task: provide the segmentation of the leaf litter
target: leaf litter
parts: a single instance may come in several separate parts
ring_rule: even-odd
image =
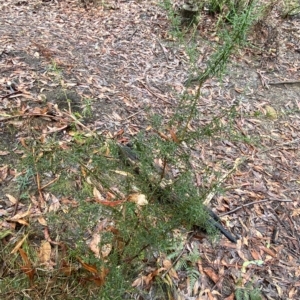
[[[165,13],[154,1],[119,1],[117,6],[91,6],[88,11],[78,5],[78,1],[49,2],[33,1],[8,1],[1,3],[0,34],[1,45],[0,54],[1,77],[0,82],[1,164],[0,169],[1,199],[1,232],[17,230],[17,223],[27,226],[32,222],[30,215],[36,216],[43,227],[48,225],[43,218],[43,211],[63,209],[58,195],[48,194],[43,191],[51,181],[39,183],[39,195],[31,208],[19,202],[14,182],[17,176],[14,164],[5,161],[24,154],[15,148],[20,143],[27,148],[28,130],[35,130],[36,138],[42,142],[53,133],[61,132],[62,136],[61,147],[67,147],[68,135],[66,128],[75,121],[71,113],[78,105],[81,111],[86,98],[92,99],[93,116],[75,124],[82,132],[113,136],[122,130],[122,138],[129,139],[148,127],[147,110],[162,115],[166,124],[178,102],[174,91],[181,93],[185,88],[183,84],[188,74],[188,60],[184,48],[172,43],[169,34],[169,22]],[[299,138],[299,53],[297,47],[299,40],[299,19],[281,21],[275,14],[260,32],[262,52],[247,48],[235,55],[221,81],[210,79],[205,83],[197,107],[200,116],[189,125],[191,130],[209,124],[217,114],[224,129],[232,120],[221,116],[234,105],[239,115],[230,126],[230,131],[224,130],[211,139],[204,139],[194,147],[191,157],[197,186],[208,188],[217,180],[224,189],[223,193],[215,192],[207,198],[211,206],[230,230],[240,238],[236,246],[223,239],[212,248],[210,240],[197,238],[186,240],[183,256],[194,248],[200,253],[195,269],[201,274],[190,290],[189,277],[181,274],[168,259],[163,260],[161,266],[136,279],[131,285],[149,287],[155,278],[168,269],[169,283],[176,286],[179,293],[178,299],[231,299],[234,286],[244,286],[249,282],[258,283],[266,299],[295,299],[299,298],[299,187],[300,181]],[[26,236],[18,241],[13,251],[19,251],[24,264],[21,268],[33,285],[35,270],[27,254],[21,249]],[[105,268],[100,270],[78,258],[83,268],[93,274],[85,279],[102,286],[108,273]],[[112,230],[113,227],[93,231],[90,246],[96,257],[107,257],[110,252],[110,245],[105,249],[98,248],[96,241],[101,240],[101,230]],[[45,229],[45,241],[40,241],[40,264],[51,263],[51,239]],[[123,198],[111,199],[95,187],[93,196],[106,205],[122,205]],[[198,42],[199,51],[198,68],[203,69],[212,45]],[[211,30],[204,25],[198,36],[212,41]],[[135,193],[131,201],[146,205],[144,194]],[[73,92],[73,96],[58,96],[59,87]],[[6,125],[16,128],[18,133],[14,135],[6,131]],[[243,162],[232,172],[228,172],[241,157]],[[63,269],[70,273],[71,267],[65,262]],[[170,131],[171,139],[177,140],[176,132]],[[64,205],[77,206],[69,199]],[[274,45],[272,35],[280,42]],[[206,16],[207,23],[214,21]]]

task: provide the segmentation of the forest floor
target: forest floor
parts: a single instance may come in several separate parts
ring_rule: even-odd
[[[18,164],[24,154],[20,148],[26,148],[30,130],[41,142],[56,132],[63,135],[62,140],[66,141],[72,134],[66,129],[74,114],[81,114],[91,106],[91,115],[82,119],[79,126],[87,133],[94,132],[108,138],[115,137],[129,141],[141,131],[146,131],[149,126],[149,114],[159,114],[166,125],[178,104],[178,97],[186,88],[192,96],[197,87],[185,87],[183,83],[189,77],[189,62],[185,47],[177,43],[170,34],[171,26],[165,12],[156,1],[120,1],[86,9],[74,1],[10,1],[0,1],[0,231],[18,232],[21,224],[25,226],[40,221],[40,238],[34,241],[38,246],[47,238],[42,214],[35,218],[25,214],[34,207],[34,198],[30,206],[19,199],[16,182]],[[209,239],[189,241],[191,249],[196,247],[201,259],[195,267],[201,275],[192,287],[177,274],[178,299],[233,299],[233,290],[237,285],[244,286],[248,284],[260,289],[264,299],[300,299],[300,293],[300,113],[300,18],[281,19],[275,8],[270,18],[257,24],[250,39],[257,47],[247,47],[235,52],[222,79],[213,78],[205,82],[197,106],[199,117],[190,124],[190,129],[206,125],[217,117],[224,131],[193,146],[192,159],[196,185],[208,187],[231,170],[239,158],[244,162],[221,182],[222,191],[215,192],[209,205],[222,219],[224,223],[239,239],[236,245],[223,238],[214,246]],[[203,14],[196,39],[186,36],[186,43],[196,43],[198,55],[196,62],[197,68],[204,69],[217,41],[212,25],[217,21],[214,17]],[[238,115],[230,120],[221,114],[234,106]],[[1,299],[17,299],[0,288]],[[0,277],[11,276],[9,271],[5,270],[3,261]],[[47,190],[39,188],[39,195]],[[55,194],[57,200],[62,196]]]

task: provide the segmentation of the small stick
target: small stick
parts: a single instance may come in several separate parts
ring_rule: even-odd
[[[76,124],[80,125],[80,126],[88,131],[94,136],[98,135],[90,129],[78,120],[77,121],[76,117],[69,113],[64,111],[63,114],[70,117],[70,118],[74,120]]]
[[[237,169],[237,167],[246,159],[244,158],[237,158],[233,167],[230,171],[223,175],[221,177],[217,184],[217,186],[218,186],[225,181],[226,178]],[[209,193],[203,203],[204,205],[208,205],[215,195],[216,193],[215,188],[213,191]]]
[[[172,103],[167,100],[166,100],[161,96],[150,90],[151,89],[147,87],[146,84],[145,84],[140,80],[136,80],[139,82],[144,86],[144,89],[145,87],[147,91],[156,97],[162,100],[162,101],[171,105],[173,105]]]
[[[271,199],[263,199],[265,200],[255,201],[251,202],[238,207],[228,212],[217,215],[220,217],[231,214],[236,211],[248,206],[255,204],[263,203],[266,202],[270,201],[285,202],[292,202],[292,200],[287,200],[275,199],[269,200]]]
[[[20,115],[10,116],[6,118],[0,119],[0,122],[3,122],[18,118],[22,118],[37,117],[47,117],[53,119],[57,121],[61,120],[61,118],[54,116],[45,114],[29,113],[28,114]]]
[[[125,118],[123,118],[123,120],[121,121],[123,121],[127,120],[140,113],[146,109],[142,109],[132,114]]]
[[[170,267],[163,273],[161,277],[164,278],[175,265],[179,260],[182,256],[184,252],[186,249],[187,243],[189,243],[195,234],[194,231],[186,242],[182,250],[177,257]]]
[[[10,98],[12,96],[22,94],[22,92],[20,91],[15,91],[11,93],[4,96],[1,96],[0,99]]]
[[[60,177],[60,175],[57,176],[57,177],[43,186],[39,188],[39,190],[43,190],[44,189],[53,183],[57,181]]]
[[[166,59],[167,63],[169,62],[168,56],[167,55],[165,49],[159,40],[157,38],[157,41],[162,49]]]
[[[281,81],[279,82],[269,82],[269,85],[277,85],[292,84],[300,84],[300,81]]]
[[[296,143],[300,141],[300,138],[296,138],[298,139],[295,139],[291,141],[283,143],[280,144],[273,147],[271,147],[269,148],[258,152],[257,154],[261,154],[266,152],[280,148],[281,146],[285,146]]]

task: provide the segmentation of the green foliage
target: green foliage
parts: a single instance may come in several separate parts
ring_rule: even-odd
[[[254,289],[248,286],[249,287],[243,288],[238,288],[235,292],[235,294],[236,300],[262,300],[262,296],[260,290],[256,289]]]
[[[82,113],[84,117],[91,117],[92,115],[92,99],[88,98],[84,98],[83,101],[83,108]]]
[[[28,167],[26,171],[16,178],[16,181],[18,188],[19,189],[21,193],[25,191],[26,189],[32,185],[34,177],[34,172],[32,168],[30,167]],[[22,195],[21,194],[21,199],[22,197]]]
[[[298,1],[294,0],[285,0],[284,3],[284,5],[283,18],[287,18],[290,17],[295,16],[300,13],[300,6]]]

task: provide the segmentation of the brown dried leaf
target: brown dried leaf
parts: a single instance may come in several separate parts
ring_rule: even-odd
[[[30,206],[29,209],[25,212],[21,212],[17,214],[8,220],[11,221],[19,221],[17,220],[22,219],[30,215]]]
[[[273,120],[277,119],[278,117],[276,110],[271,106],[270,105],[266,105],[265,108],[266,112],[266,116],[269,118]]]
[[[9,194],[6,194],[6,196],[12,204],[16,204],[18,202],[16,198],[13,196]]]
[[[62,262],[62,265],[60,269],[66,276],[70,276],[72,274],[73,270],[72,266],[68,264],[64,259]]]
[[[140,278],[135,279],[131,286],[134,287],[138,287],[142,285],[143,284],[143,280],[142,277],[138,277]]]
[[[53,211],[54,212],[58,211],[58,210],[60,207],[60,203],[59,199],[52,194],[51,197],[51,203],[49,207],[49,212]]]
[[[29,224],[26,220],[22,219],[20,219],[16,220],[17,223],[27,226],[29,226]]]
[[[216,284],[219,280],[219,276],[212,270],[214,269],[208,268],[203,268],[203,270],[208,277]]]
[[[89,246],[91,250],[95,255],[98,258],[100,258],[100,249],[99,244],[101,240],[101,237],[99,233],[94,233],[92,237],[92,239],[90,243],[89,242]]]
[[[78,257],[77,258],[79,262],[80,262],[84,269],[85,269],[90,272],[94,274],[97,274],[98,272],[97,268],[93,265],[88,264],[84,262]]]
[[[104,200],[104,198],[95,186],[93,189],[93,193],[94,197],[98,200]]]
[[[168,270],[169,275],[174,278],[177,279],[179,279],[177,273],[173,268],[172,266],[173,266],[172,262],[169,260],[168,259],[164,259],[162,265],[163,263],[164,268],[167,270]]]
[[[5,166],[0,167],[0,182],[6,179],[9,172],[9,170],[8,165],[3,165]]]
[[[49,242],[47,241],[42,241],[42,243],[40,247],[39,255],[39,259],[41,263],[46,263],[46,264],[50,262],[51,252],[51,246]]]
[[[8,151],[0,151],[0,156],[5,156],[11,153]]]
[[[110,244],[106,244],[101,247],[101,252],[102,258],[105,258],[111,253],[112,249],[112,245]]]
[[[299,216],[300,214],[300,208],[296,209],[294,209],[291,215],[291,216],[296,217],[294,216]]]
[[[26,253],[23,249],[18,249],[24,263],[25,263],[24,266],[21,267],[21,269],[28,277],[31,285],[33,285],[33,281],[35,273],[35,269],[33,268],[31,263]]]
[[[174,142],[176,143],[180,143],[180,141],[177,136],[175,132],[173,132],[175,131],[171,129],[170,132],[171,137]]]
[[[254,260],[258,260],[262,259],[260,254],[254,249],[250,249],[251,254]]]
[[[39,217],[38,220],[39,223],[44,226],[47,226],[47,222],[43,217]]]
[[[109,272],[109,270],[103,267],[102,268],[100,272],[100,274],[99,274],[93,278],[92,279],[93,282],[99,287],[103,286],[105,282],[105,279]]]
[[[139,206],[143,206],[148,204],[148,202],[146,198],[146,195],[138,193],[133,193],[128,196],[128,201],[136,203]]]

